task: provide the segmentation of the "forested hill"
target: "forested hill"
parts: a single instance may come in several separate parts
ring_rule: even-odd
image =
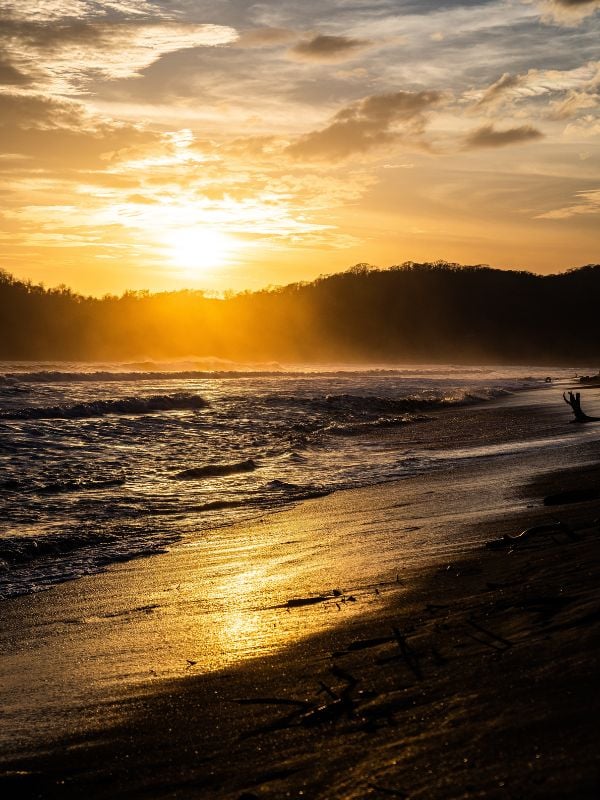
[[[64,288],[50,290],[0,274],[0,359],[71,359],[76,360],[210,356],[240,360],[391,362],[414,361],[441,362],[551,363],[600,361],[600,265],[590,265],[547,277],[531,273],[444,264],[407,264],[383,270],[360,265],[343,273],[322,277],[315,281],[255,292],[247,292],[219,299],[193,291],[151,294],[133,293],[100,299],[80,296]]]

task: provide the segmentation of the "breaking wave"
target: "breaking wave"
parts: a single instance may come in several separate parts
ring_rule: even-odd
[[[99,491],[124,485],[126,481],[125,475],[115,477],[84,479],[80,478],[66,479],[59,479],[45,483],[39,483],[14,479],[10,479],[0,482],[0,490],[15,492],[31,492],[39,494],[59,494],[65,492]]]
[[[194,410],[206,408],[208,404],[204,398],[196,394],[181,392],[168,395],[157,395],[146,397],[127,397],[119,399],[103,400],[98,400],[70,405],[60,405],[49,407],[38,407],[28,406],[13,410],[0,411],[0,419],[9,420],[66,419],[80,419],[100,417],[113,414],[134,415],[141,415],[158,412],[181,410]]]
[[[114,533],[87,532],[83,533],[71,532],[67,533],[55,533],[37,538],[16,536],[8,539],[0,540],[0,559],[8,564],[25,564],[46,557],[73,552],[87,546],[95,546],[117,542],[120,538]]]
[[[473,404],[506,395],[511,393],[509,389],[494,387],[489,389],[477,391],[462,390],[454,390],[443,394],[423,392],[398,398],[383,397],[375,395],[355,395],[351,394],[327,395],[324,400],[327,407],[338,410],[357,412],[366,411],[370,413],[376,412],[385,414],[404,413],[439,410],[451,406],[460,406]]]
[[[279,479],[275,479],[265,484],[264,488],[269,491],[277,495],[287,495],[290,500],[295,501],[316,498],[326,496],[331,493],[331,489],[311,484],[305,485],[288,482]]]
[[[406,415],[402,417],[384,417],[369,421],[345,424],[343,423],[335,423],[328,426],[324,429],[326,433],[338,436],[357,436],[367,434],[378,430],[404,426],[418,422],[424,422],[430,419],[425,416]]]
[[[411,371],[401,367],[385,367],[358,370],[348,367],[315,370],[308,366],[284,366],[278,363],[244,364],[229,362],[210,361],[203,365],[187,362],[180,363],[177,368],[151,362],[130,364],[111,369],[89,369],[73,370],[48,368],[35,370],[17,369],[0,373],[0,386],[16,386],[20,384],[57,383],[131,382],[200,379],[251,378],[293,376],[347,377],[356,374],[375,378],[396,377],[410,380]],[[476,381],[489,376],[490,368],[457,368],[453,370],[462,377],[467,373]],[[524,375],[516,378],[521,388],[525,385],[539,383],[539,377]],[[418,371],[418,380],[439,374],[439,368]]]
[[[364,418],[371,422],[378,422],[373,417],[397,416],[397,421],[393,424],[399,424],[419,421],[418,417],[406,416],[422,412],[441,410],[445,408],[470,405],[509,395],[521,387],[492,387],[474,390],[454,389],[443,393],[422,391],[418,393],[409,393],[400,397],[389,397],[374,395],[341,394],[309,397],[298,397],[283,395],[272,395],[264,399],[265,404],[275,407],[301,407],[332,416],[354,418],[358,421]]]

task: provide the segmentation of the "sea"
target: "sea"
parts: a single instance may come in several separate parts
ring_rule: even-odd
[[[0,599],[42,590],[58,583],[101,571],[116,562],[165,551],[221,528],[333,491],[384,482],[437,468],[435,454],[429,449],[397,447],[392,433],[408,426],[427,426],[433,415],[448,409],[458,410],[544,386],[550,368],[416,365],[394,367],[296,366],[219,364],[217,370],[193,360],[184,362],[102,363],[0,362]],[[573,371],[553,369],[554,379],[569,378]]]

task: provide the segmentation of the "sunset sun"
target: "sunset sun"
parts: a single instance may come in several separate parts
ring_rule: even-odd
[[[212,268],[217,268],[225,264],[234,247],[234,243],[232,239],[218,230],[208,227],[199,226],[194,228],[176,231],[170,234],[167,239],[168,256],[175,266],[191,274],[196,274]]]

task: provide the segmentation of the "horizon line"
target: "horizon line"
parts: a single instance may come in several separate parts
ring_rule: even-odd
[[[478,269],[509,273],[526,274],[541,278],[548,278],[566,274],[587,268],[600,266],[600,263],[589,263],[557,270],[553,272],[540,272],[532,269],[509,267],[497,267],[486,263],[465,264],[438,259],[434,261],[415,261],[409,260],[384,266],[375,265],[368,262],[358,262],[349,266],[345,269],[330,273],[322,273],[311,280],[301,280],[278,284],[267,284],[262,287],[253,289],[248,288],[235,290],[230,288],[221,290],[184,287],[177,289],[166,289],[152,290],[145,288],[130,288],[123,290],[120,294],[108,292],[101,294],[85,294],[63,283],[47,287],[42,280],[34,284],[32,279],[17,276],[0,266],[0,281],[5,280],[34,287],[50,293],[62,290],[82,299],[93,299],[122,298],[129,295],[156,296],[188,293],[202,295],[207,298],[224,300],[245,294],[255,294],[279,290],[292,286],[309,286],[323,280],[345,274],[362,274],[407,269],[414,267],[449,267],[461,270],[474,270]]]

